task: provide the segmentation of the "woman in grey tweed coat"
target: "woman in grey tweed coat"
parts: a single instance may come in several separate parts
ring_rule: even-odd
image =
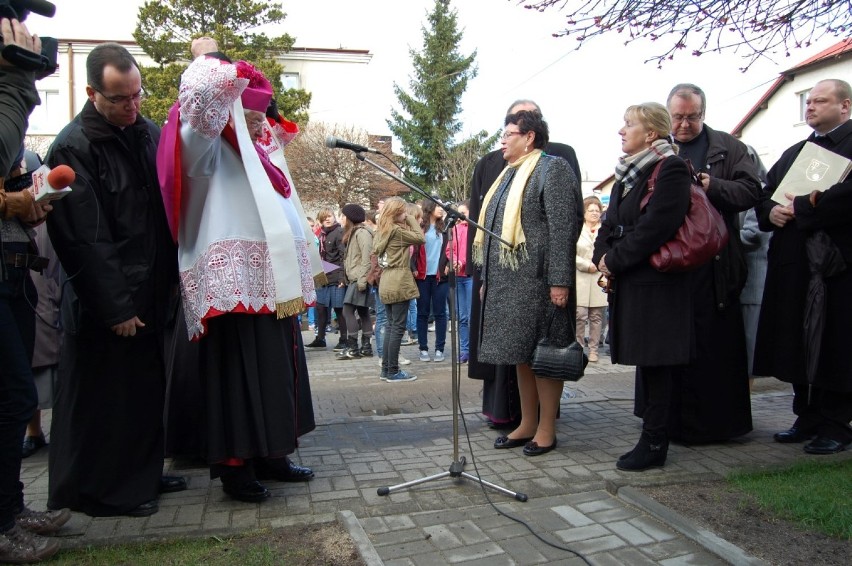
[[[485,363],[517,366],[522,418],[518,428],[495,441],[495,449],[524,446],[524,454],[530,456],[546,453],[556,447],[555,422],[563,385],[561,381],[535,377],[529,366],[537,341],[548,333],[548,324],[553,314],[553,322],[550,337],[565,346],[573,340],[574,313],[567,310],[569,295],[574,289],[577,224],[575,195],[577,179],[565,160],[544,155],[541,149],[548,142],[548,127],[539,112],[521,111],[507,116],[502,145],[504,159],[509,163],[488,192],[483,202],[483,227],[513,244],[509,247],[479,230],[473,246],[475,261],[483,266],[482,309],[479,360]]]

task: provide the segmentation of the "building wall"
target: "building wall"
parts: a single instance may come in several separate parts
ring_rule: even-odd
[[[799,72],[789,81],[784,84],[767,102],[767,108],[760,111],[743,129],[741,140],[755,148],[767,168],[771,168],[787,148],[810,135],[813,130],[800,118],[800,95],[806,92],[817,82],[824,79],[837,78],[849,81],[852,76],[852,58],[848,57],[841,60]]]
[[[285,81],[289,79],[299,87],[313,93],[309,112],[311,120],[352,124],[361,103],[358,86],[364,84],[365,69],[373,55],[364,50],[339,50],[297,48],[279,58],[284,67]],[[86,60],[91,50],[101,42],[59,39],[58,72],[36,83],[42,102],[31,115],[28,136],[55,136],[82,108],[86,101]],[[155,64],[139,47],[130,42],[121,42],[142,66],[149,66]]]

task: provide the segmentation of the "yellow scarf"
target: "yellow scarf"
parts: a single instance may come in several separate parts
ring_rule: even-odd
[[[530,177],[538,162],[543,151],[539,149],[535,149],[514,162],[507,165],[489,189],[485,196],[480,210],[483,224],[489,204],[509,169],[518,168],[511,182],[502,220],[501,239],[510,242],[511,246],[500,243],[499,265],[517,270],[519,263],[527,258],[526,241],[521,222],[521,212],[524,192]],[[473,260],[475,264],[482,265],[484,260],[484,244],[486,235],[483,230],[477,230],[473,245]]]

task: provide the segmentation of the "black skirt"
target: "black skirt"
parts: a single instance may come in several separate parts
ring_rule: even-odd
[[[369,294],[367,290],[362,291],[358,290],[357,283],[350,283],[347,287],[344,299],[344,305],[349,304],[358,307],[367,307],[369,304]]]
[[[282,457],[293,452],[298,445],[298,437],[314,429],[315,425],[309,380],[300,329],[296,317],[277,319],[276,315],[226,314],[208,320],[208,334],[200,341],[200,373],[206,398],[205,417],[207,436],[206,459],[211,464],[230,458]]]

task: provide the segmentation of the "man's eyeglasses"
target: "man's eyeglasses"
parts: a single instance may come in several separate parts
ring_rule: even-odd
[[[132,95],[125,95],[107,96],[101,91],[93,87],[91,88],[112,104],[117,105],[125,104],[128,102],[138,102],[146,96],[145,90],[143,89]]]
[[[681,123],[685,120],[692,124],[699,123],[703,116],[703,112],[698,114],[682,115],[672,115],[671,117],[675,126]]]
[[[516,135],[523,135],[525,134],[519,131],[512,132],[506,131],[502,134],[501,139],[504,140],[508,140],[511,136]]]

